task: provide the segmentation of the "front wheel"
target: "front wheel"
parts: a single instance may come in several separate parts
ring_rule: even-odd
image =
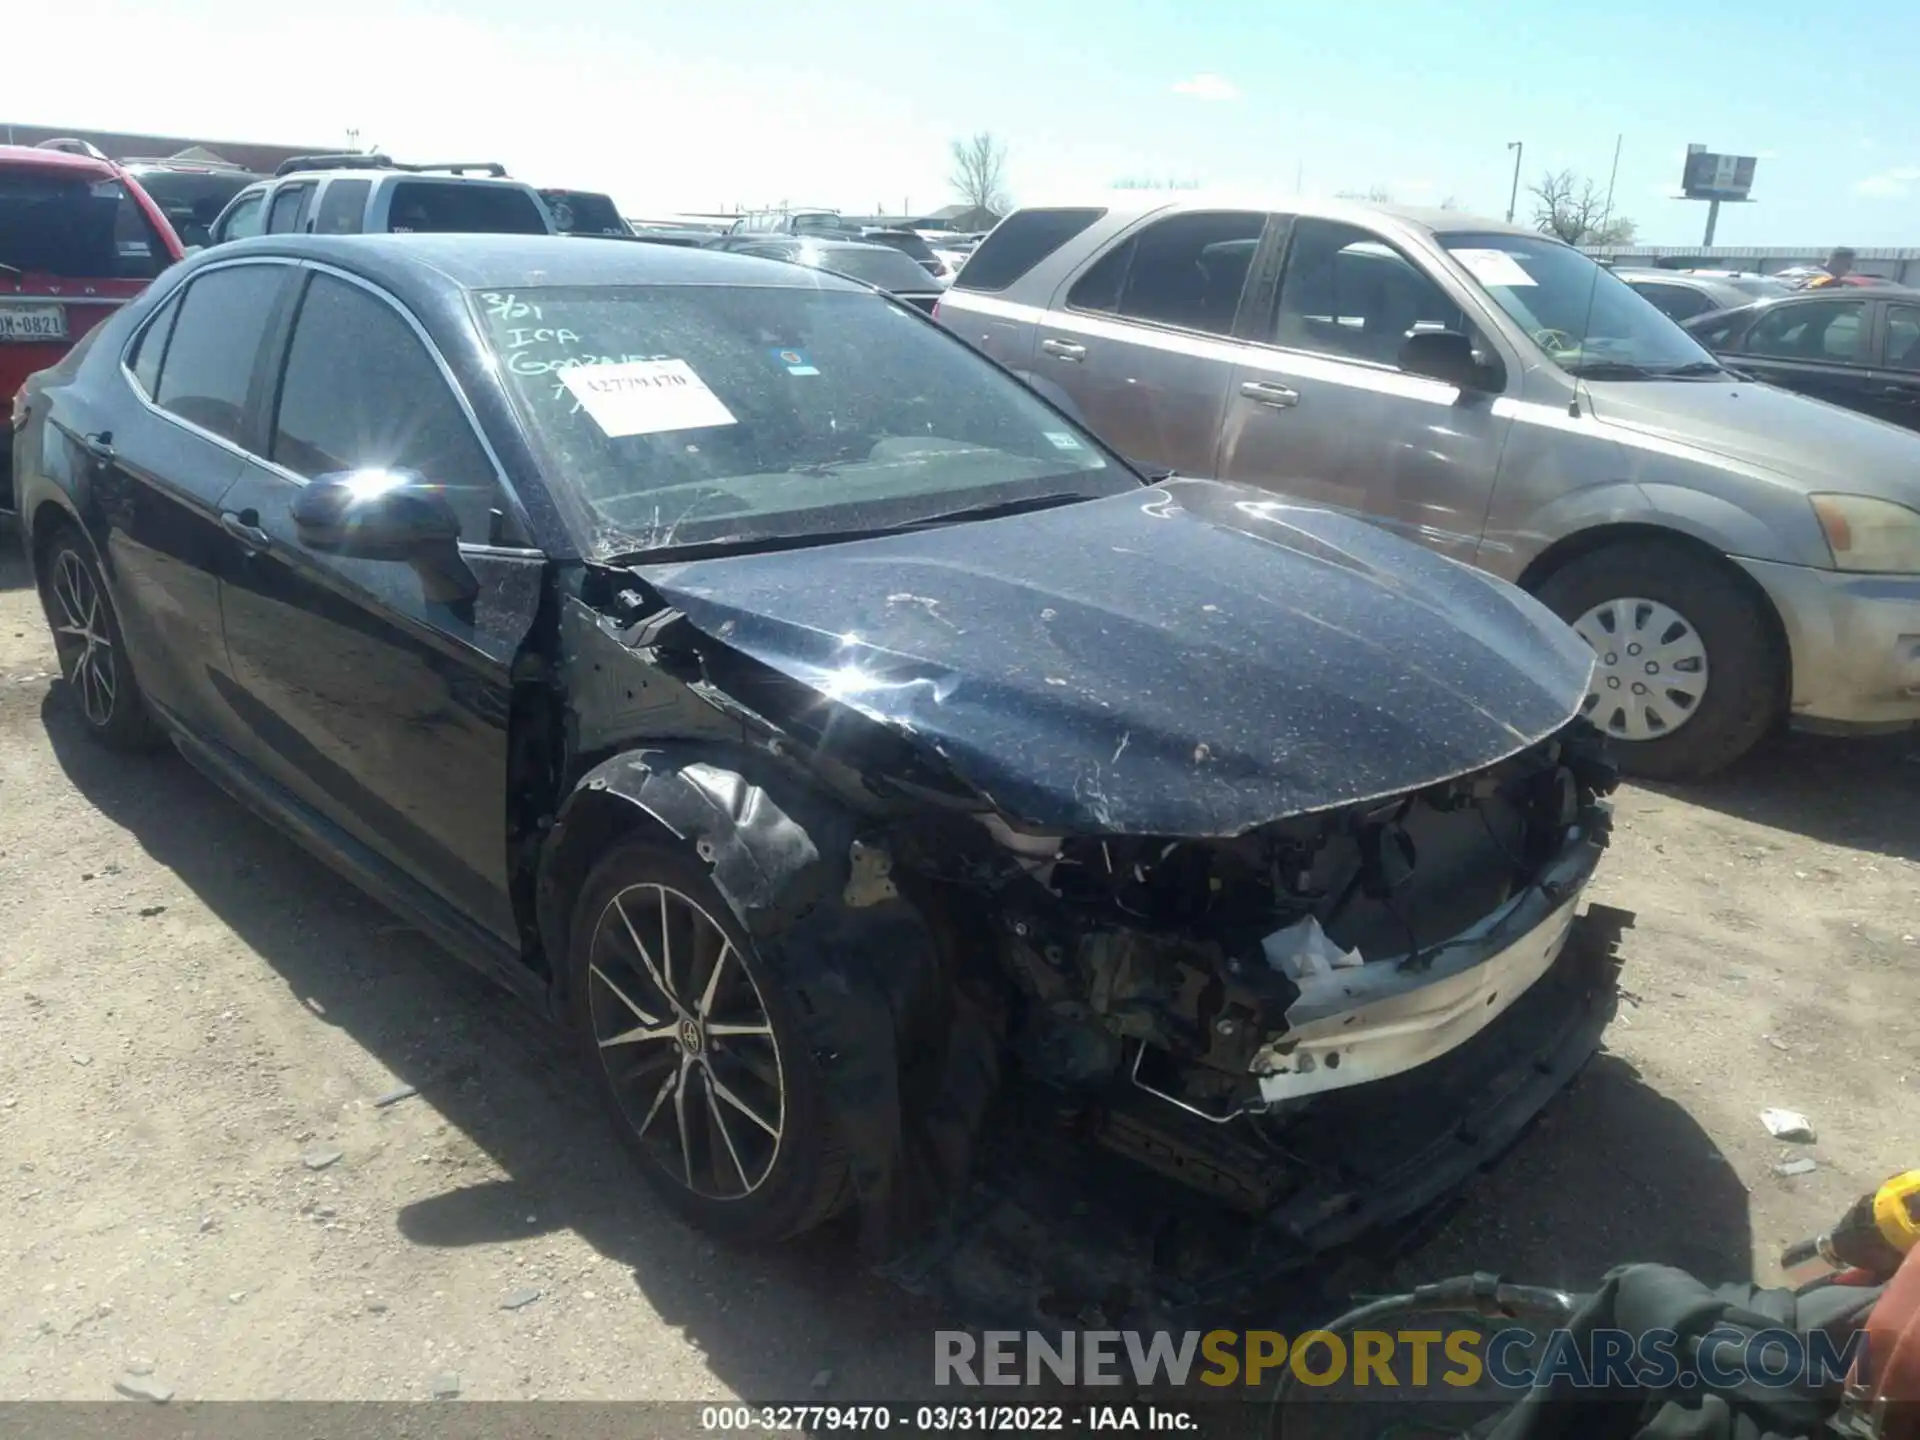
[[[601,859],[582,888],[573,916],[569,960],[573,1019],[587,1068],[621,1138],[661,1197],[688,1221],[727,1238],[745,1242],[777,1241],[815,1227],[843,1205],[849,1193],[848,1166],[825,1111],[822,1079],[793,1004],[699,861],[669,844],[645,840],[624,843]]]
[[[1574,628],[1596,653],[1596,665],[1585,704],[1586,717],[1611,738],[1616,756],[1626,773],[1656,779],[1693,779],[1708,776],[1745,755],[1779,719],[1784,701],[1784,666],[1761,601],[1722,564],[1686,546],[1657,540],[1609,546],[1572,559],[1537,588],[1538,597]]]

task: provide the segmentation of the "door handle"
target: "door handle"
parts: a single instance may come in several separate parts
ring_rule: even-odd
[[[1086,354],[1086,347],[1081,344],[1053,339],[1042,340],[1040,347],[1043,352],[1062,360],[1077,362],[1083,360]]]
[[[222,513],[220,520],[222,528],[237,540],[250,553],[259,553],[271,547],[271,537],[258,523],[258,515],[256,511],[249,509],[238,513],[228,512]]]
[[[1241,384],[1240,395],[1272,408],[1287,408],[1297,405],[1300,399],[1298,392],[1285,386],[1266,382],[1248,381]]]
[[[116,453],[112,443],[112,432],[104,430],[100,432],[84,434],[81,438],[81,444],[90,457],[102,465],[114,463]]]

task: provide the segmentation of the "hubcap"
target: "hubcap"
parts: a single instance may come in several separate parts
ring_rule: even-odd
[[[1595,651],[1596,663],[1584,709],[1589,719],[1613,738],[1647,742],[1675,732],[1695,714],[1709,684],[1709,665],[1704,643],[1690,621],[1669,606],[1654,600],[1628,597],[1602,602],[1575,621],[1573,628]]]
[[[589,958],[589,1004],[597,1050],[621,1108],[648,1155],[679,1183],[709,1199],[736,1201],[764,1184],[778,1157],[785,1117],[784,1073],[768,1012],[752,976],[718,924],[698,902],[667,886],[649,883],[627,887],[609,903],[596,926]]]
[[[112,718],[117,688],[113,646],[106,626],[104,602],[85,565],[74,551],[60,550],[49,586],[57,614],[52,616],[55,638],[65,677],[78,695],[85,718],[96,727],[105,727]]]

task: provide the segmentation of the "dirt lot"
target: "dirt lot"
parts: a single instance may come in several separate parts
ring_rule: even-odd
[[[872,1399],[925,1392],[935,1315],[857,1273],[832,1235],[768,1257],[717,1251],[655,1207],[615,1149],[564,1053],[525,1014],[216,791],[174,756],[129,761],[88,746],[50,700],[52,649],[8,535],[0,568],[0,1074],[0,1398],[107,1398],[130,1364],[185,1398],[427,1398],[445,1375],[468,1397]],[[1779,1244],[1818,1227],[1869,1184],[1920,1159],[1920,744],[1792,741],[1770,748],[1734,778],[1691,792],[1623,791],[1617,840],[1593,897],[1637,913],[1623,946],[1626,999],[1604,1055],[1430,1244],[1400,1264],[1408,1279],[1476,1268],[1578,1286],[1621,1258],[1664,1259],[1718,1278],[1771,1277]],[[1787,1148],[1766,1136],[1757,1112],[1774,1104],[1806,1111],[1819,1143]],[[1818,1158],[1814,1174],[1783,1179],[1773,1167],[1790,1153]],[[373,1102],[403,1084],[419,1093],[384,1108]]]

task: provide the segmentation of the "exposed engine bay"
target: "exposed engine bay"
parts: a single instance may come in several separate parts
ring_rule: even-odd
[[[910,828],[893,860],[894,878],[969,928],[1012,983],[1006,1039],[1021,1069],[1067,1108],[1084,1110],[1100,1143],[1236,1207],[1257,1212],[1275,1201],[1274,1187],[1250,1180],[1315,1094],[1399,1074],[1465,1041],[1512,1003],[1556,958],[1571,921],[1571,907],[1606,842],[1613,771],[1581,724],[1480,773],[1368,805],[1283,820],[1226,840],[1021,835],[991,814],[981,819],[984,842],[959,855],[945,826],[937,843]]]

